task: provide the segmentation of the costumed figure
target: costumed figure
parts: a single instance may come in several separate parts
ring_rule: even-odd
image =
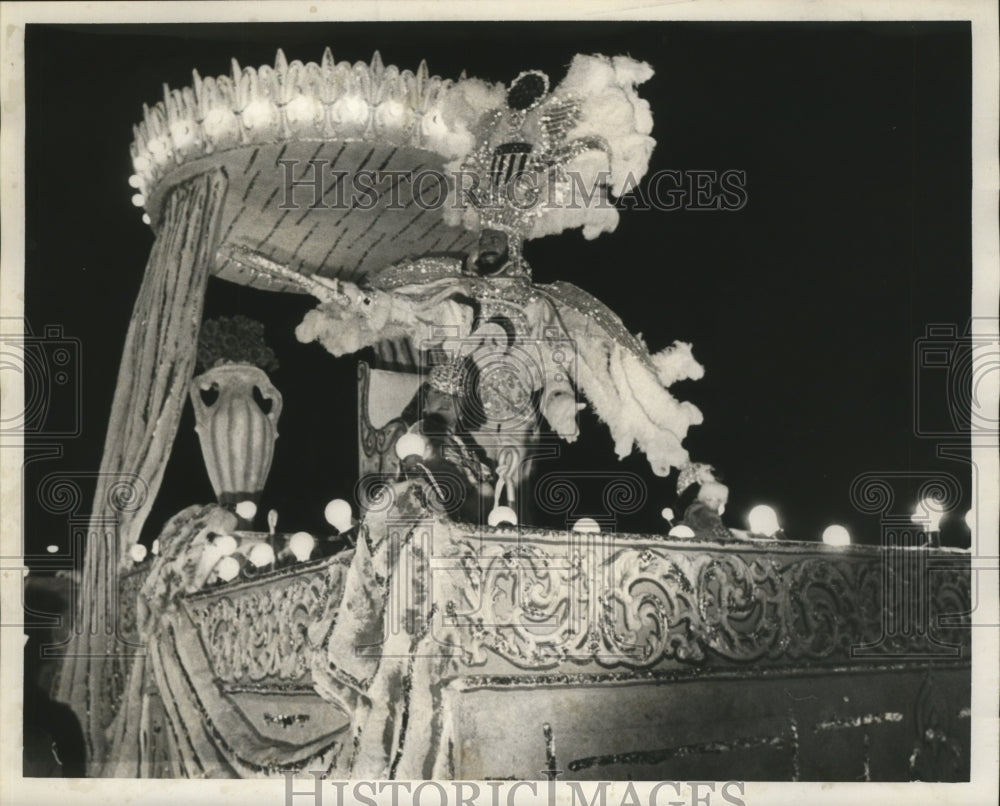
[[[718,481],[711,466],[699,463],[692,463],[681,470],[677,483],[678,503],[677,510],[683,513],[682,521],[699,539],[722,540],[731,540],[734,536],[724,524],[722,518],[728,498],[729,491],[727,486]]]
[[[702,423],[702,414],[693,404],[676,400],[667,389],[678,380],[701,378],[704,371],[685,342],[676,342],[655,354],[599,300],[570,283],[535,284],[522,253],[522,241],[576,226],[589,239],[616,226],[618,213],[613,204],[593,202],[621,190],[645,172],[653,145],[648,104],[637,96],[634,86],[652,75],[649,67],[626,58],[576,57],[565,80],[551,93],[544,75],[533,70],[519,75],[507,90],[506,103],[485,114],[474,128],[476,147],[449,165],[461,177],[474,176],[476,193],[455,186],[443,216],[481,234],[473,254],[441,255],[400,262],[353,282],[303,274],[248,251],[235,255],[244,269],[273,284],[297,287],[315,296],[321,304],[307,314],[295,332],[301,342],[318,341],[337,357],[384,342],[406,338],[423,361],[436,349],[455,359],[472,357],[479,379],[474,400],[481,410],[483,426],[470,431],[495,471],[501,465],[498,451],[511,446],[522,452],[513,458],[514,475],[505,477],[501,490],[523,486],[529,445],[539,417],[568,442],[577,438],[577,413],[586,400],[610,430],[620,459],[637,447],[645,453],[655,474],[663,476],[691,461],[682,443],[690,426]],[[591,203],[570,198],[581,184]],[[435,364],[425,362],[419,371],[429,371]]]

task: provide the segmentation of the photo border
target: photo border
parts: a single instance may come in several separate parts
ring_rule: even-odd
[[[996,327],[1000,289],[998,222],[998,120],[998,11],[991,0],[845,3],[841,2],[696,0],[688,3],[632,2],[623,8],[605,0],[579,0],[541,5],[535,0],[503,3],[502,18],[510,20],[832,21],[881,20],[970,20],[972,32],[972,180],[972,336],[985,336]],[[444,20],[497,20],[499,5],[483,3],[349,0],[272,2],[3,3],[0,10],[3,34],[2,73],[3,110],[0,143],[2,158],[2,245],[0,249],[0,317],[23,317],[24,217],[24,26],[29,23],[123,23]],[[747,782],[742,797],[746,804],[841,804],[846,800],[875,804],[986,803],[990,793],[996,799],[998,780],[998,600],[998,499],[1000,464],[995,437],[983,443],[973,440],[971,458],[979,469],[976,496],[980,532],[972,562],[978,598],[973,646],[970,782],[946,784],[908,783],[833,783]],[[25,639],[19,628],[0,629],[0,804],[50,803],[65,799],[74,804],[139,801],[146,803],[198,802],[285,805],[284,780],[157,780],[154,789],[148,781],[107,779],[24,779],[21,774],[22,647]],[[23,620],[22,583],[26,567],[9,559],[20,553],[22,447],[6,441],[0,452],[0,555],[2,624],[17,625]],[[1,388],[3,412],[17,412],[23,407],[23,388],[8,382]],[[522,788],[516,803],[544,803],[548,785],[538,781],[539,796],[530,800]],[[607,802],[618,803],[630,782],[612,782]],[[554,784],[559,803],[571,803],[567,782]],[[517,782],[505,782],[497,791],[503,804]],[[327,784],[322,802],[336,805],[336,790]],[[591,795],[597,783],[581,782],[583,791]],[[309,796],[297,796],[291,806],[309,803]],[[391,802],[388,791],[378,801]]]

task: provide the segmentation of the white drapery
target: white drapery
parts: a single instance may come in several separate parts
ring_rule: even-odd
[[[130,546],[137,541],[160,486],[177,430],[193,372],[207,281],[219,241],[219,224],[228,182],[224,171],[217,169],[193,177],[169,191],[128,330],[117,382],[94,500],[71,637],[55,693],[57,699],[69,703],[81,721],[87,746],[88,775],[100,775],[107,748],[107,729],[114,717],[113,676],[116,672],[115,653],[134,653],[118,636],[115,615],[119,570]],[[129,499],[123,502],[114,485]],[[117,522],[117,529],[106,527]]]

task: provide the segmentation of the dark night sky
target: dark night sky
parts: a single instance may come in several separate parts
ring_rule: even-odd
[[[971,48],[968,24],[600,23],[455,23],[37,27],[27,30],[27,218],[26,317],[36,333],[53,323],[81,342],[81,436],[63,441],[63,457],[29,463],[25,477],[28,551],[66,542],[66,521],[40,512],[32,492],[46,473],[97,470],[124,336],[153,236],[131,203],[129,144],[143,104],[162,98],[162,85],[187,86],[194,67],[204,76],[228,73],[231,56],[244,65],[270,64],[279,45],[290,60],[318,61],[326,44],[338,59],[368,60],[377,48],[386,63],[412,69],[425,57],[433,74],[508,81],[525,68],[542,68],[558,83],[574,53],[627,54],[650,63],[657,73],[639,92],[651,102],[657,146],[650,169],[741,169],[747,173],[748,205],[737,212],[623,210],[619,229],[588,243],[577,231],[532,242],[526,250],[537,281],[570,280],[603,300],[656,350],[676,339],[691,341],[706,376],[674,387],[676,396],[696,402],[706,417],[685,442],[694,459],[715,464],[732,488],[727,522],[740,528],[749,505],[764,501],[777,507],[790,537],[814,541],[829,522],[847,524],[859,542],[878,542],[878,520],[853,509],[848,492],[855,476],[868,471],[952,472],[968,487],[967,465],[935,456],[936,443],[913,434],[913,350],[928,324],[951,323],[963,330],[970,314]],[[262,506],[282,511],[281,529],[320,528],[325,501],[349,494],[356,467],[354,360],[334,360],[316,344],[300,345],[291,333],[312,299],[256,292],[212,279],[206,315],[240,312],[263,319],[283,366],[272,377],[286,399],[276,456]],[[637,454],[618,465],[606,429],[585,416],[581,442],[564,448],[561,466],[598,471],[632,470],[649,484],[649,505],[622,529],[653,530],[673,494]],[[213,499],[187,408],[151,528],[188,503]],[[954,517],[943,524],[945,544],[968,545],[968,531]]]

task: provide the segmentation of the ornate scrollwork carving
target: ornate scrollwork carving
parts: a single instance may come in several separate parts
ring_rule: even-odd
[[[699,605],[695,589],[688,575],[673,558],[645,550],[618,553],[613,559],[611,582],[601,593],[601,631],[604,641],[596,656],[601,665],[612,666],[620,663],[647,668],[665,656],[694,661],[703,659],[703,649],[695,640],[684,614],[695,612]]]
[[[185,603],[196,625],[219,682],[232,684],[276,680],[285,682],[302,680],[309,675],[308,628],[323,614],[332,593],[340,591],[340,577],[331,566],[270,580],[207,596],[192,597]]]
[[[446,607],[449,623],[458,626],[467,664],[484,664],[488,650],[523,668],[550,668],[568,660],[610,667],[650,668],[665,660],[695,663],[770,661],[852,662],[855,647],[866,646],[867,657],[908,653],[916,659],[949,643],[967,651],[970,636],[961,623],[937,624],[943,614],[959,614],[968,608],[968,569],[960,566],[938,569],[919,584],[912,580],[901,586],[907,599],[892,606],[913,607],[912,598],[926,595],[927,629],[898,635],[886,630],[885,585],[896,585],[895,571],[886,571],[878,552],[832,557],[807,548],[798,553],[715,547],[639,547],[612,549],[595,542],[570,548],[568,556],[556,557],[529,543],[473,549],[471,543],[462,544],[462,579],[451,580],[449,587],[463,596]]]
[[[490,649],[520,665],[541,669],[556,665],[589,638],[589,619],[579,610],[587,605],[586,591],[579,586],[583,579],[580,564],[555,561],[537,546],[497,547],[486,556],[475,551],[471,544],[463,544],[461,560],[468,585],[458,585],[465,601],[458,606],[453,600],[446,606],[446,617],[465,626],[467,638],[462,647],[468,655],[467,662],[476,665],[486,662],[486,650]]]

